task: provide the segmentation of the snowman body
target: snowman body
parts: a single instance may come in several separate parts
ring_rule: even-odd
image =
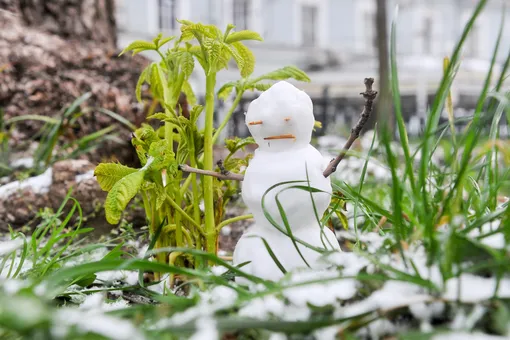
[[[273,225],[275,223],[285,230],[287,224],[290,228],[295,239],[301,240],[315,247],[328,250],[340,250],[338,242],[331,229],[322,227],[319,222],[330,203],[332,189],[330,179],[323,176],[327,163],[318,150],[310,144],[314,121],[312,102],[308,95],[286,82],[278,82],[251,103],[246,116],[246,122],[251,133],[259,146],[246,170],[242,188],[242,198],[255,218],[255,224],[239,239],[234,252],[234,265],[249,262],[243,267],[244,271],[268,280],[278,280],[284,275],[269,253],[263,241],[265,240],[284,268],[290,270],[308,265],[314,267],[319,266],[320,253],[298,242],[299,253],[291,238]],[[243,282],[243,278],[236,278],[236,282]],[[266,215],[273,219],[272,224]]]

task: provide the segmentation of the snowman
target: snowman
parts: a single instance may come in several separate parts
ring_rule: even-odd
[[[330,202],[332,189],[330,179],[322,175],[329,162],[310,143],[315,121],[312,102],[308,95],[288,82],[282,81],[275,84],[251,103],[246,114],[246,123],[250,132],[259,146],[249,164],[246,170],[242,187],[242,198],[254,217],[255,223],[239,240],[234,251],[233,260],[235,266],[247,262],[242,268],[246,272],[264,279],[276,281],[283,277],[283,272],[275,262],[264,243],[264,239],[286,271],[308,266],[315,268],[322,267],[320,250],[331,251],[340,251],[339,244],[333,232],[319,223]],[[277,203],[276,197],[283,209],[285,217],[295,239],[303,241],[308,245],[298,242],[294,243],[288,235],[277,228],[268,220],[264,213],[264,209],[284,232],[286,232],[285,222]],[[303,181],[296,183],[288,183],[275,187],[265,195],[263,209],[262,200],[264,195],[272,186],[289,181]],[[292,186],[298,186],[314,188],[313,193]],[[245,279],[237,277],[235,282],[248,283]]]

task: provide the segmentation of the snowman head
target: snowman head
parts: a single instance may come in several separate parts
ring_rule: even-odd
[[[281,151],[293,148],[305,146],[310,143],[315,120],[314,118],[312,101],[308,95],[291,84],[285,81],[282,81],[275,84],[256,99],[250,103],[246,116],[246,123],[250,132],[261,149],[269,151]]]

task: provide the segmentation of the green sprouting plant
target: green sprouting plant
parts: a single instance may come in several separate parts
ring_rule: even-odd
[[[94,172],[102,189],[108,192],[105,207],[107,222],[117,224],[130,200],[139,192],[142,196],[151,237],[159,235],[154,249],[169,247],[188,247],[216,254],[219,229],[230,222],[223,219],[225,207],[236,192],[236,184],[223,182],[210,176],[200,177],[200,186],[195,172],[185,177],[178,165],[188,163],[193,167],[211,171],[216,167],[213,163],[213,147],[245,92],[256,90],[263,91],[271,86],[270,81],[292,78],[301,81],[310,81],[305,73],[292,65],[258,77],[251,77],[255,66],[255,56],[243,42],[247,40],[262,41],[260,35],[255,32],[246,30],[236,32],[233,25],[228,25],[224,32],[213,25],[206,25],[181,19],[181,37],[164,37],[160,34],[152,41],[134,41],[122,53],[130,51],[134,54],[151,50],[160,55],[160,60],[152,63],[141,73],[136,89],[137,100],[141,101],[141,90],[144,83],[148,84],[155,101],[159,102],[164,111],[152,114],[146,119],[160,121],[163,125],[155,129],[146,122],[133,133],[132,143],[142,164],[141,170],[114,163],[101,163]],[[232,58],[236,63],[242,76],[240,80],[223,85],[218,92],[219,99],[226,99],[235,89],[236,95],[234,101],[218,128],[214,129],[216,77],[221,70],[226,69]],[[247,165],[247,159],[238,159],[231,157],[235,152],[254,141],[250,138],[245,140],[236,139],[226,142],[230,155],[224,161],[225,170],[238,172],[241,165]],[[198,62],[206,78],[205,106],[199,105],[188,81]],[[159,261],[193,267],[201,266],[200,260],[181,252],[174,252],[169,256],[163,252],[157,255]],[[189,117],[184,116],[178,102],[181,92],[186,95],[191,106]],[[200,131],[197,126],[197,120],[205,110],[205,128]],[[169,48],[162,47],[173,41]],[[204,204],[203,212],[200,206],[201,200]]]

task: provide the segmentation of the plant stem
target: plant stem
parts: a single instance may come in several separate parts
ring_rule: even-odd
[[[151,211],[149,198],[148,197],[146,191],[142,190],[142,196],[143,204],[146,215],[146,219],[149,221],[151,221],[152,212]],[[152,237],[153,232],[154,231],[150,230],[150,234]]]
[[[215,132],[213,136],[212,142],[213,144],[214,145],[219,137],[220,134],[227,124],[231,117],[234,111],[238,105],[244,93],[244,90],[240,91],[236,89],[237,92],[236,97],[231,107],[224,118],[222,122],[218,128]]]
[[[216,74],[213,72],[206,76],[206,108],[204,142],[204,170],[213,171],[213,140],[214,106],[214,94],[216,78]],[[210,253],[216,254],[216,231],[214,214],[213,177],[209,176],[204,176],[201,180],[203,186],[203,190],[205,210],[206,250]]]
[[[181,196],[183,196],[186,192],[188,189],[191,182],[193,178],[194,177],[188,176],[184,182],[181,186],[180,191]]]
[[[157,210],[156,197],[157,196],[153,195],[151,207],[152,209],[151,218],[151,222],[150,231],[153,236],[156,232],[157,227],[158,227],[160,222],[157,218],[158,214]],[[157,252],[156,257],[157,262],[166,264],[166,257],[165,253],[158,253]],[[157,249],[165,246],[161,244],[162,240],[161,234],[156,243],[154,248]],[[154,272],[154,276],[156,280],[159,280],[162,274],[158,272]]]
[[[243,215],[234,217],[223,221],[217,226],[217,232],[221,232],[220,231],[223,227],[232,223],[237,222],[242,220],[246,220],[252,218],[253,218],[253,214],[246,214],[248,215]]]
[[[177,247],[182,247],[183,245],[183,230],[181,222],[181,215],[180,213],[176,211],[175,214],[174,220],[176,225],[176,243]],[[175,188],[175,196],[176,194],[175,200],[176,204],[180,207],[181,205],[182,197],[180,194],[180,190],[177,188]],[[181,174],[179,175],[178,176],[178,181],[180,184],[182,174]]]
[[[213,136],[213,142],[212,140],[213,146],[217,140],[218,139],[221,132],[224,128],[228,122],[239,103],[245,91],[243,90],[238,93],[231,107],[227,113],[223,121],[215,132]],[[203,153],[199,158],[199,162],[203,161],[204,157]]]
[[[199,194],[197,180],[197,173],[193,173],[189,176],[191,177],[191,181],[193,197],[193,217],[196,223],[200,224],[200,215],[199,198]],[[192,167],[196,167],[197,165],[196,157],[195,153],[196,153],[194,140],[192,137],[190,140],[190,163]]]
[[[200,225],[197,223],[183,210],[182,209],[167,193],[166,196],[166,200],[184,217],[195,226],[199,228],[200,228]]]

